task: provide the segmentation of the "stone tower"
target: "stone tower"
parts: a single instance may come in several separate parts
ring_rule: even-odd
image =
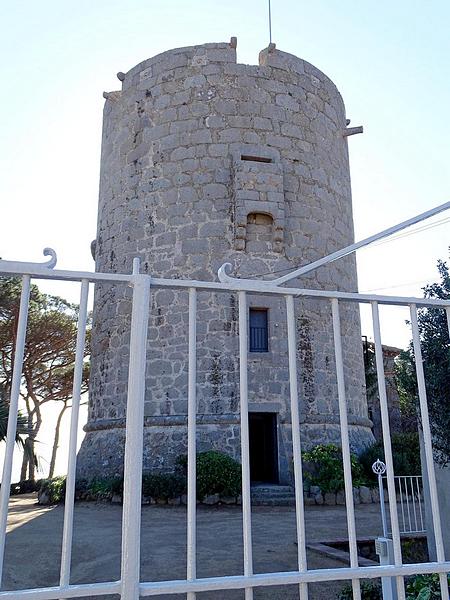
[[[345,108],[341,96],[332,81],[310,63],[271,47],[260,53],[258,66],[236,64],[236,39],[228,43],[206,44],[164,52],[119,75],[123,90],[105,94],[99,207],[95,257],[97,271],[131,273],[133,257],[140,257],[143,269],[154,277],[217,280],[217,270],[226,260],[234,264],[236,275],[250,277],[297,268],[353,242],[353,226]],[[125,286],[98,285],[95,299],[89,415],[78,467],[80,477],[121,471],[123,463],[131,293]],[[153,290],[148,346],[144,441],[144,469],[170,469],[179,455],[186,452],[187,374],[187,291]],[[264,339],[255,342],[249,353],[249,394],[254,478],[288,483],[292,461],[285,309],[283,297],[249,296],[250,308]],[[238,314],[235,293],[198,293],[198,448],[223,450],[239,458]],[[337,388],[329,301],[296,299],[302,444],[339,442]],[[343,304],[341,312],[351,442],[356,450],[372,440],[367,411],[358,307]],[[357,291],[355,259],[352,255],[289,284],[297,287]],[[261,442],[271,455],[270,473],[257,473]]]

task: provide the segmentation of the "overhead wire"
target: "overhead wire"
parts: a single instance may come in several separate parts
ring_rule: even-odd
[[[424,225],[413,230],[408,232],[401,233],[394,235],[389,238],[376,242],[362,249],[362,250],[366,249],[371,248],[395,241],[399,239],[420,233],[424,231],[432,229],[450,222],[450,216],[430,224]],[[261,277],[267,275],[273,275],[289,271],[298,267],[290,266],[279,270],[269,271],[258,274],[257,277]],[[377,288],[380,289],[389,289],[388,287],[386,288]]]
[[[374,243],[371,247],[374,247],[395,241],[401,238],[407,237],[433,228],[450,222],[450,216],[430,224],[424,225],[418,228],[408,232],[400,233],[391,237]]]
[[[412,285],[422,284],[426,285],[430,285],[434,282],[427,280],[418,280],[420,281],[416,281],[399,284],[369,289],[367,290],[360,290],[360,293],[366,293],[396,288],[405,287]]]

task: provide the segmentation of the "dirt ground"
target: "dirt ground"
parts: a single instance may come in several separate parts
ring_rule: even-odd
[[[5,560],[4,589],[20,589],[58,585],[63,519],[63,506],[43,507],[37,505],[35,496],[12,497],[10,505]],[[121,506],[108,504],[76,503],[75,510],[71,584],[118,580],[120,576]],[[186,507],[142,506],[141,580],[185,579],[186,567]],[[242,516],[240,507],[199,507],[197,522],[198,547],[197,570],[199,577],[242,574],[243,564],[242,531]],[[295,509],[280,507],[255,507],[252,512],[254,573],[297,570],[297,548],[295,544]],[[306,507],[306,524],[307,542],[331,540],[347,537],[345,507],[314,507]],[[356,506],[357,537],[377,536],[380,532],[380,506],[374,504]],[[290,600],[298,597],[298,586],[259,588],[254,591],[254,600]],[[331,584],[314,584],[309,586],[310,600],[333,600],[337,595],[343,583]],[[344,563],[308,551],[308,568],[344,567]],[[240,600],[245,594],[240,591],[206,592],[197,595],[200,600]],[[160,595],[153,598],[178,600],[186,597],[182,595]]]

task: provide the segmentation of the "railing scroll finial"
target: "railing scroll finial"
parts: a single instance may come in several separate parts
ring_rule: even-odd
[[[28,267],[32,269],[37,267],[47,269],[52,269],[56,266],[57,260],[57,256],[55,250],[49,247],[43,249],[43,256],[50,256],[49,260],[42,263],[38,263],[25,261],[16,261],[0,260],[0,266],[6,266],[11,267],[14,271],[14,267],[17,265],[19,267],[18,271]]]
[[[386,471],[386,466],[384,462],[383,462],[379,459],[378,459],[373,463],[372,467],[372,471],[377,475],[383,475]]]

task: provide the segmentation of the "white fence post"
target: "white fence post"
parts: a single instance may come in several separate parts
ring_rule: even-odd
[[[195,580],[196,576],[196,420],[197,408],[196,385],[196,324],[197,294],[195,288],[189,288],[189,328],[188,351],[188,450],[187,505],[187,579],[190,581]],[[187,595],[187,600],[195,600],[196,596],[195,592],[189,592]]]
[[[0,492],[0,586],[2,581],[6,530],[11,481],[12,464],[17,427],[18,405],[20,392],[28,315],[28,311],[31,279],[29,275],[23,275],[21,295],[14,356],[14,362],[11,389],[5,454]]]
[[[331,301],[334,344],[338,392],[339,414],[344,476],[344,481],[349,542],[350,563],[352,568],[358,568],[358,555],[354,506],[353,489],[351,467],[351,461],[347,407],[344,373],[340,322],[339,303],[334,297]],[[352,587],[354,600],[361,600],[361,593],[360,580],[356,578],[352,580]]]
[[[372,464],[372,470],[375,475],[377,475],[379,492],[381,515],[382,518],[383,536],[387,538],[388,532],[387,519],[386,515],[385,506],[384,494],[383,479],[383,475],[386,471],[386,465],[379,459]]]
[[[247,362],[248,340],[247,322],[248,324],[246,293],[245,291],[238,291],[239,317],[239,339],[240,361],[240,405],[241,427],[241,450],[242,472],[242,503],[243,525],[244,567],[244,574],[247,576],[253,575],[252,540],[251,513],[250,468],[249,443],[248,391],[248,367]],[[245,600],[253,600],[253,588],[245,588]]]
[[[298,552],[298,563],[299,571],[303,572],[307,572],[306,540],[303,489],[303,475],[300,430],[299,404],[297,370],[297,355],[294,298],[289,294],[286,298],[286,307],[288,338],[288,356],[289,362],[290,396],[292,437],[296,511],[297,540]],[[308,600],[308,585],[304,583],[299,585],[300,600]]]
[[[397,508],[392,451],[390,426],[383,357],[378,303],[375,301],[371,303],[372,307],[372,314],[375,348],[377,378],[382,425],[383,443],[385,458],[388,493],[394,557],[395,566],[402,566],[402,559],[401,544]],[[397,592],[399,600],[404,600],[406,596],[405,592],[404,579],[401,577],[397,577]]]
[[[445,563],[445,557],[443,540],[436,480],[432,444],[432,438],[429,417],[422,356],[417,314],[417,306],[411,303],[410,310],[416,371],[418,385],[420,412],[421,418],[426,462],[432,514],[435,541],[436,545],[437,563]],[[448,581],[445,573],[439,573],[442,600],[449,600]]]
[[[69,586],[70,579],[72,548],[73,524],[76,469],[76,459],[79,413],[83,375],[83,363],[85,346],[89,281],[84,279],[81,286],[79,314],[78,319],[76,349],[72,395],[72,409],[70,427],[69,445],[68,468],[66,483],[63,536],[60,573],[60,586]]]
[[[150,298],[150,276],[137,274],[138,264],[135,259],[133,266],[133,301],[132,308],[128,386],[125,453],[124,464],[124,480],[122,534],[121,589],[121,600],[139,600],[141,501],[143,449],[143,433],[147,336]]]

